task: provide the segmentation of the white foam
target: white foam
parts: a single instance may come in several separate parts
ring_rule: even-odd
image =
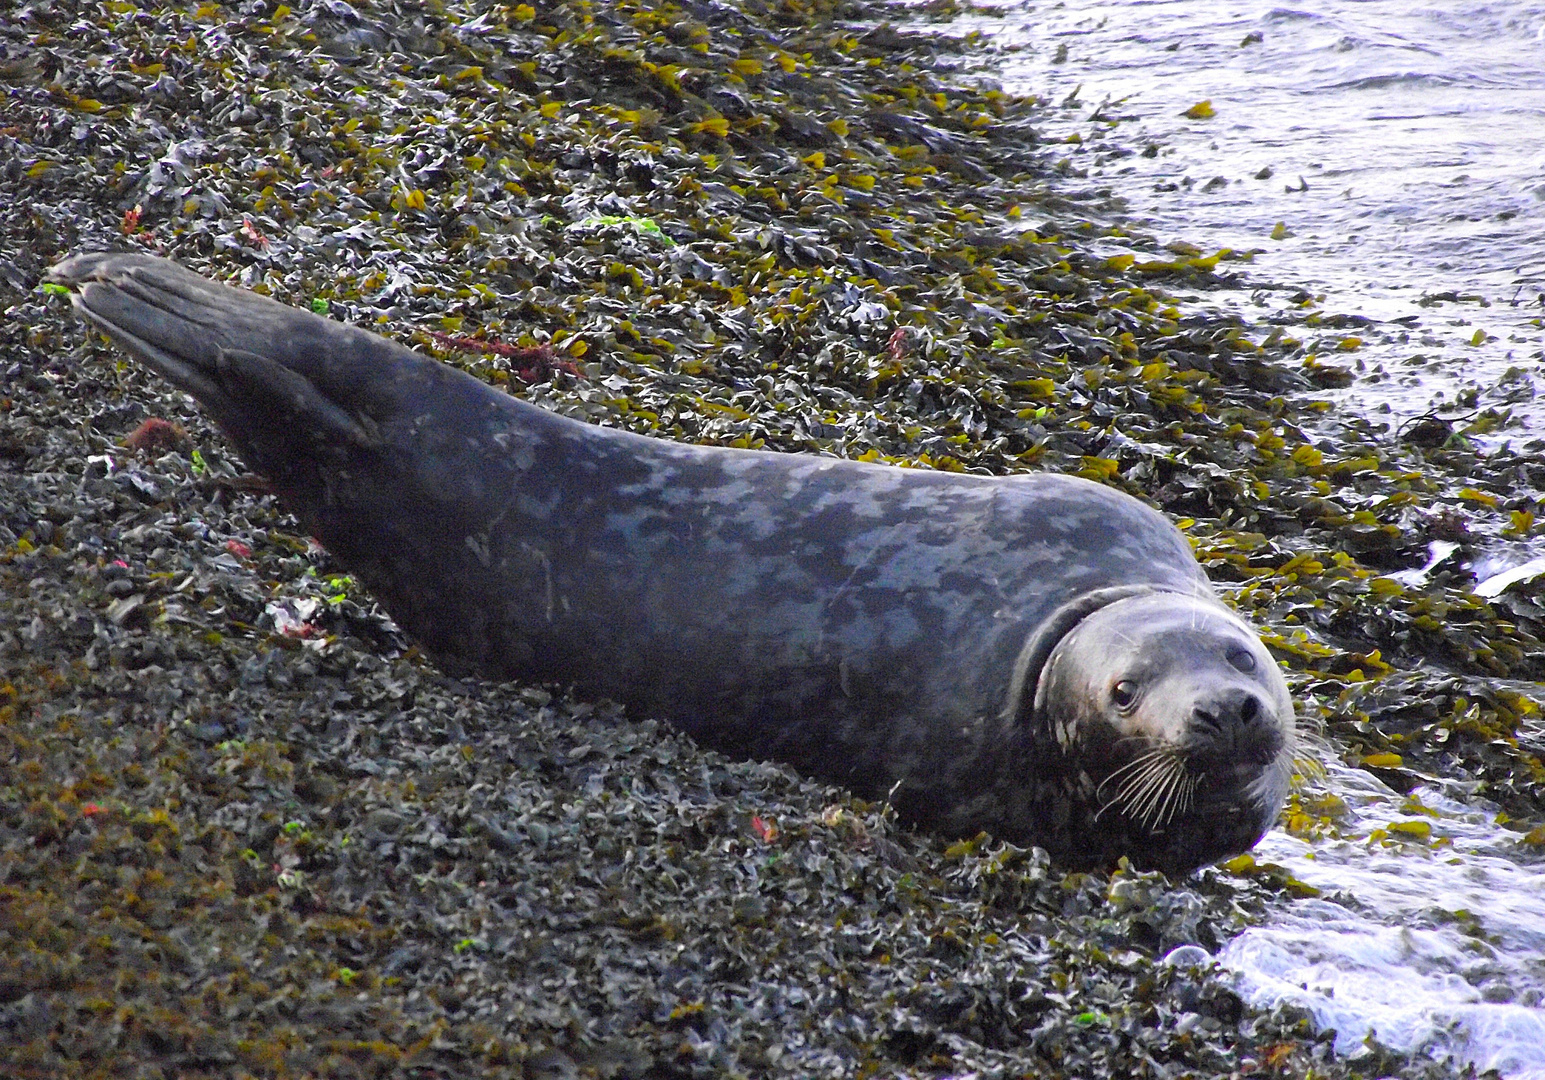
[[[1285,1003],[1304,1009],[1319,1030],[1335,1030],[1337,1051],[1351,1053],[1370,1035],[1390,1049],[1498,1071],[1509,1080],[1545,1080],[1545,867],[1522,864],[1517,836],[1495,824],[1496,810],[1452,788],[1422,787],[1412,793],[1432,813],[1416,816],[1433,827],[1431,847],[1365,839],[1368,833],[1392,822],[1413,820],[1410,803],[1363,772],[1334,766],[1328,776],[1332,789],[1353,807],[1343,824],[1352,838],[1308,843],[1274,830],[1256,851],[1256,860],[1275,862],[1322,891],[1322,898],[1295,902],[1273,916],[1268,925],[1245,930],[1217,956],[1247,1002],[1264,1010]]]

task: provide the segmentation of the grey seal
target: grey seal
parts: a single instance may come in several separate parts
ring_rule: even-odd
[[[871,799],[890,798],[901,817],[961,837],[983,830],[1015,843],[1040,845],[1069,868],[1103,867],[1126,855],[1135,865],[1179,873],[1249,849],[1281,811],[1290,772],[1294,709],[1282,676],[1255,633],[1216,600],[1184,536],[1155,509],[1103,485],[1052,473],[991,478],[815,456],[687,445],[575,421],[539,408],[375,334],[228,287],[148,255],[99,253],[74,256],[51,269],[86,320],[199,402],[292,511],[447,671],[572,686],[579,694],[616,699],[634,716],[663,717],[704,744],[735,756],[777,760]]]

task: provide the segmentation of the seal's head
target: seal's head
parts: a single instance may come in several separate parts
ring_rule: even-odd
[[[1124,853],[1137,866],[1180,873],[1250,849],[1276,819],[1287,794],[1294,743],[1294,711],[1284,678],[1254,631],[1210,597],[1155,590],[1076,608],[1039,668],[1029,722],[1038,738],[1057,741],[1071,803],[1068,861],[1103,864]]]

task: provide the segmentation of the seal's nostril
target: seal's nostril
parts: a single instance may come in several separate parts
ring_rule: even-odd
[[[1261,710],[1259,699],[1253,695],[1247,695],[1240,704],[1239,713],[1239,719],[1246,724],[1254,723],[1259,717]]]

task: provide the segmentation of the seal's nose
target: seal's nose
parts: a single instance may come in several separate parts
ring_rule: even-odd
[[[1259,722],[1265,710],[1257,694],[1251,690],[1235,687],[1212,694],[1196,704],[1193,718],[1197,724],[1220,733],[1229,728],[1251,726]]]
[[[1272,761],[1281,750],[1283,737],[1276,725],[1270,722],[1270,710],[1254,690],[1235,687],[1215,693],[1195,705],[1192,718],[1192,732],[1203,750],[1229,760],[1264,765]]]

